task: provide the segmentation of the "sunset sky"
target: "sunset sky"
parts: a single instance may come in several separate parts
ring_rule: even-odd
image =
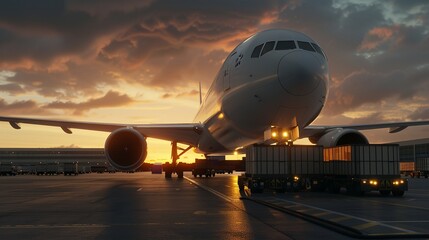
[[[199,107],[198,82],[202,81],[203,93],[207,90],[224,59],[237,44],[258,31],[271,28],[285,28],[303,32],[318,42],[328,56],[331,78],[330,94],[325,108],[314,124],[326,125],[367,123],[429,119],[429,2],[425,0],[405,1],[365,1],[359,0],[339,1],[271,1],[249,0],[200,1],[82,0],[69,1],[55,0],[1,0],[0,8],[0,115],[42,118],[123,123],[174,123],[191,122]],[[20,131],[12,129],[8,123],[0,123],[0,147],[103,147],[108,133],[75,130],[73,135],[64,134],[59,128],[24,125]],[[387,130],[366,131],[369,140],[376,143],[429,137],[429,127],[413,127],[397,134],[387,134]],[[163,161],[170,158],[170,143],[150,139],[148,161]],[[194,157],[188,154],[185,159]]]

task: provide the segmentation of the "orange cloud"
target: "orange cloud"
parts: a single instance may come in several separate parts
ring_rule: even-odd
[[[126,94],[122,94],[112,91],[110,91],[102,97],[98,98],[93,98],[83,102],[75,103],[70,101],[64,102],[58,101],[47,104],[42,108],[51,109],[55,109],[72,110],[74,115],[80,115],[84,112],[88,111],[92,109],[97,108],[116,107],[128,105],[135,102],[135,101]]]
[[[376,27],[370,30],[366,35],[362,43],[359,48],[361,50],[371,50],[375,49],[391,40],[397,32],[397,28],[394,26],[390,27]]]

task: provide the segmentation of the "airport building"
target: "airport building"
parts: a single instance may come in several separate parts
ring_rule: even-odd
[[[108,161],[105,156],[103,148],[4,148],[0,150],[0,163],[12,163],[16,165],[25,165],[30,164],[49,163],[56,162],[60,163],[69,162],[78,162],[90,164],[97,163],[107,163]]]
[[[426,139],[408,140],[410,141],[395,142],[395,144],[399,144],[400,148],[400,161],[403,162],[416,162],[417,159],[425,159],[429,158],[429,138],[424,138]]]

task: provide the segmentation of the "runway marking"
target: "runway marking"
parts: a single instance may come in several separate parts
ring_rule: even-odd
[[[341,217],[337,217],[329,219],[328,220],[330,221],[339,222],[350,219],[349,217],[343,216],[339,216]]]
[[[404,232],[411,233],[418,233],[416,232],[411,230],[393,226],[380,222],[367,219],[339,212],[333,211],[326,209],[313,206],[305,204],[287,200],[278,198],[274,198],[277,200],[290,203],[292,204],[299,205],[318,210],[323,211],[341,216],[366,222],[368,223],[373,222],[380,226],[393,229]]]
[[[400,207],[411,208],[416,209],[429,211],[429,208],[414,206],[407,205],[395,203],[384,202],[373,200],[366,200],[370,202],[379,203],[385,205],[399,206]]]
[[[327,212],[319,212],[321,213],[311,214],[314,216],[318,217],[323,216],[331,214]]]
[[[185,176],[184,177],[184,178],[192,183],[205,190],[210,192],[219,197],[229,202],[231,202],[234,200],[229,197],[215,190],[197,182]]]
[[[378,222],[369,222],[362,224],[353,226],[353,228],[360,230],[362,230],[373,227],[378,225]]]

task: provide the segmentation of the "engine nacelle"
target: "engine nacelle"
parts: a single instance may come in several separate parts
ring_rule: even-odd
[[[130,171],[135,170],[142,165],[147,155],[147,143],[145,137],[140,133],[134,129],[130,128],[121,128],[112,132],[106,140],[105,145],[105,154],[111,165],[117,169],[125,171]]]
[[[363,134],[356,130],[352,129],[349,129],[337,128],[330,131],[319,137],[314,137],[310,138],[310,142],[326,147],[331,147],[343,145],[364,144],[369,144],[368,140]]]

